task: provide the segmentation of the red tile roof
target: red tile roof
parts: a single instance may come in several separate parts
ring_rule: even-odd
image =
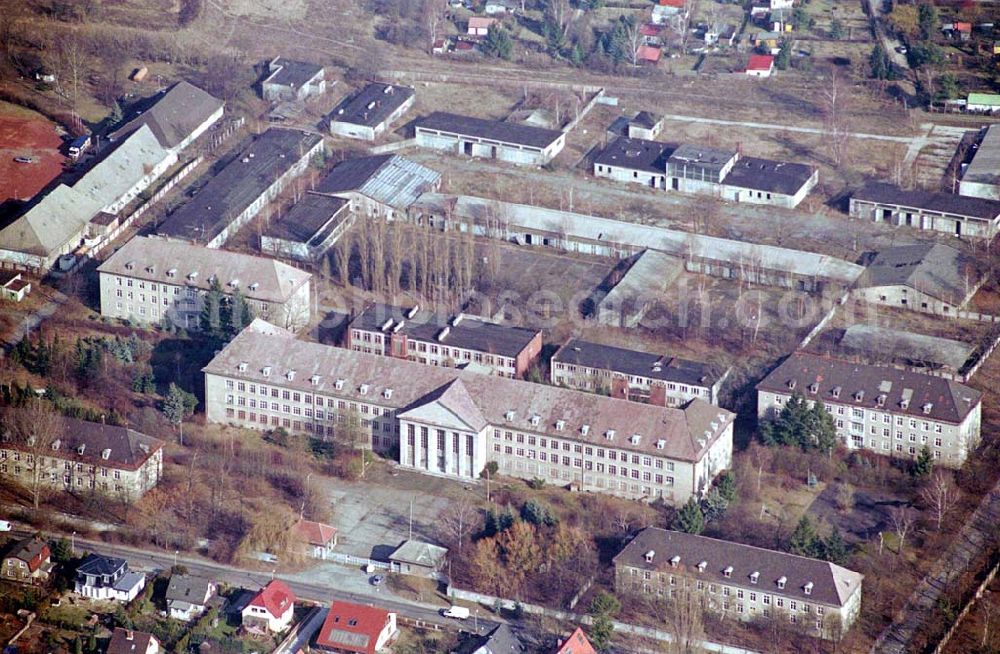
[[[262,607],[275,617],[280,617],[293,606],[296,599],[295,596],[286,584],[279,580],[272,580],[257,593],[249,605]]]
[[[563,643],[553,654],[596,654],[595,650],[583,632],[581,628],[577,627],[576,629]]]
[[[340,601],[333,601],[325,620],[316,637],[317,647],[340,652],[355,652],[359,654],[375,654],[377,641],[389,618],[389,612],[383,609]]]
[[[641,61],[654,62],[654,63],[659,61],[662,54],[661,49],[656,47],[644,45],[639,47],[637,54],[637,59]]]
[[[301,519],[295,526],[296,531],[300,537],[306,540],[309,544],[325,546],[336,537],[337,529],[327,524]]]
[[[120,627],[116,627],[106,650],[107,654],[145,654],[151,642],[156,640],[153,635],[145,632],[124,629]]]
[[[972,24],[969,22],[957,22],[953,24],[955,30],[961,32],[972,32]]]
[[[659,4],[662,6],[667,6],[679,8],[683,8],[684,4],[685,4],[685,0],[659,0]]]
[[[747,66],[747,70],[759,70],[766,71],[772,68],[774,61],[774,56],[770,55],[758,55],[751,55]]]
[[[650,23],[645,23],[640,28],[640,34],[643,36],[658,36],[661,32],[661,27]]]

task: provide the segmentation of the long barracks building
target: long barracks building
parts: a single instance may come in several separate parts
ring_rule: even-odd
[[[661,498],[676,505],[707,490],[716,475],[731,465],[734,414],[696,398],[682,409],[638,404],[561,388],[386,357],[296,340],[291,334],[258,319],[228,344],[205,368],[207,421],[260,429],[282,428],[323,438],[331,437],[352,416],[358,416],[365,430],[371,434],[370,447],[384,453],[398,448],[399,465],[424,473],[467,480],[477,478],[487,463],[496,460],[502,473],[521,478],[544,478],[552,483],[639,499]]]

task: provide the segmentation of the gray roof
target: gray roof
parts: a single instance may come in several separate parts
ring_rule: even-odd
[[[662,115],[654,114],[648,111],[640,111],[629,121],[632,123],[642,128],[651,129],[661,122],[663,119]]]
[[[680,258],[664,254],[648,248],[634,257],[629,268],[619,280],[597,304],[598,309],[605,307],[624,309],[627,304],[638,300],[649,301],[655,293],[666,289],[684,271],[684,263]]]
[[[723,181],[724,184],[753,190],[778,193],[788,195],[794,195],[810,180],[816,169],[808,165],[771,160],[753,157],[743,157],[738,160]]]
[[[262,84],[272,84],[297,89],[307,84],[317,77],[323,74],[325,68],[316,64],[278,57],[269,63],[269,69],[273,72],[264,80]]]
[[[863,356],[876,363],[894,364],[931,369],[961,370],[975,349],[973,345],[945,338],[935,337],[887,328],[858,324],[847,328],[839,343],[840,348],[847,354]]]
[[[406,209],[424,192],[435,189],[440,183],[441,175],[436,171],[399,155],[387,154],[349,159],[337,164],[325,178],[320,181],[315,190],[318,193],[333,194],[356,192],[366,196],[377,202],[401,209]]]
[[[186,81],[181,81],[154,98],[152,106],[110,135],[115,141],[136,130],[142,125],[147,125],[164,148],[174,148],[193,133],[224,105],[222,101]]]
[[[417,129],[423,128],[452,134],[465,135],[499,142],[521,145],[541,149],[545,149],[563,135],[561,131],[536,127],[522,124],[509,123],[501,121],[484,119],[437,111],[414,122]]]
[[[443,563],[449,549],[424,542],[412,540],[406,540],[393,552],[389,556],[389,561],[399,561],[429,568],[438,568]]]
[[[272,185],[276,180],[287,172],[309,151],[323,141],[320,136],[290,129],[271,128],[256,138],[251,145],[207,182],[196,195],[167,217],[157,230],[161,234],[196,242],[207,242],[218,235]]]
[[[513,428],[552,432],[560,420],[565,438],[607,446],[606,432],[613,429],[619,436],[613,446],[688,461],[698,461],[711,444],[723,435],[735,414],[697,399],[682,409],[655,406],[507,378],[487,376],[452,368],[429,366],[415,362],[301,341],[278,331],[267,335],[252,324],[237,336],[203,369],[207,373],[272,385],[278,379],[283,386],[354,400],[365,397],[399,413],[435,404],[435,392],[459,378],[477,413],[488,423],[509,425]],[[641,434],[639,441],[632,443],[631,434]],[[295,371],[292,381],[287,379],[288,371]],[[336,388],[337,379],[343,381],[341,390]],[[582,433],[582,426],[588,425],[587,435]],[[514,418],[506,419],[511,410]]]
[[[30,537],[14,543],[4,556],[4,558],[12,558],[29,563],[36,557],[42,554],[48,549],[48,545],[46,541],[37,537]]]
[[[127,567],[127,560],[120,558],[107,556],[94,553],[89,553],[78,566],[76,570],[79,575],[106,576],[110,576]]]
[[[152,169],[173,156],[160,143],[148,125],[141,125],[73,185],[74,190],[88,196],[98,202],[104,207],[114,202],[131,189]]]
[[[342,211],[349,205],[349,201],[342,198],[308,192],[285,214],[271,220],[265,235],[315,245],[322,241],[324,236],[348,217],[350,211]],[[336,221],[331,224],[331,218],[342,212]]]
[[[682,165],[687,164],[713,170],[721,170],[731,160],[739,154],[735,150],[711,147],[694,144],[686,143],[678,146],[669,157],[669,163]]]
[[[378,332],[393,328],[402,323],[397,333],[403,333],[410,339],[512,357],[516,357],[539,334],[540,330],[496,323],[474,316],[462,314],[457,325],[450,314],[419,310],[411,317],[407,317],[410,309],[390,305],[374,304],[363,311],[351,323],[350,328]],[[390,319],[392,324],[385,327]],[[441,336],[447,327],[446,335]]]
[[[100,211],[103,204],[63,184],[59,184],[20,216],[0,230],[0,249],[47,257],[80,239],[88,221]]]
[[[53,455],[59,458],[107,467],[117,467],[125,469],[137,469],[154,453],[163,446],[163,441],[125,427],[86,421],[73,418],[61,417],[61,433],[52,445]],[[19,443],[15,440],[8,440],[5,434],[5,447],[19,449]],[[104,457],[105,450],[108,456]]]
[[[415,94],[411,87],[372,82],[367,85],[355,94],[342,100],[329,115],[330,123],[339,122],[372,127],[379,125]]]
[[[858,363],[801,352],[792,354],[757,385],[757,389],[783,394],[798,393],[809,399],[855,405],[861,408],[877,409],[918,418],[958,424],[981,403],[982,393],[964,385],[939,377],[894,368]]]
[[[977,151],[962,177],[962,182],[969,182],[995,185],[1000,184],[1000,125],[991,125],[986,131]]]
[[[127,629],[120,627],[115,627],[114,631],[107,647],[106,654],[145,654],[149,648],[151,643],[156,638],[150,633]]]
[[[948,214],[993,221],[1000,218],[1000,201],[941,192],[933,192],[917,190],[906,190],[883,182],[870,182],[852,195],[852,199],[872,203],[907,207]]]
[[[858,287],[906,286],[953,305],[961,306],[978,285],[982,273],[977,262],[953,247],[938,243],[923,243],[890,247],[879,251],[871,260],[858,281]]]
[[[189,604],[199,606],[204,605],[210,590],[211,583],[208,579],[192,575],[172,574],[164,598],[169,602],[185,602]]]
[[[676,145],[641,139],[634,139],[621,136],[609,143],[594,159],[594,164],[605,165],[633,170],[638,170],[665,175],[666,171],[666,161],[676,149]]]
[[[649,527],[638,533],[614,559],[614,564],[654,571],[670,571],[673,557],[681,557],[676,566],[688,575],[703,577],[711,583],[748,589],[763,593],[773,593],[807,602],[820,603],[841,608],[862,585],[863,575],[829,562],[707,537],[653,527]],[[758,572],[757,583],[752,583],[751,574]],[[698,564],[706,562],[704,571],[698,572]],[[777,581],[784,577],[784,588],[779,588]],[[808,583],[813,584],[808,595],[805,589]],[[647,561],[647,554],[653,552],[652,561]],[[728,577],[724,571],[732,567]]]
[[[708,387],[712,386],[721,379],[722,375],[710,364],[683,359],[666,354],[659,354],[616,347],[575,339],[571,339],[554,354],[552,361],[577,365],[666,381]]]
[[[217,278],[224,292],[234,292],[236,285],[247,298],[282,304],[311,279],[311,274],[273,259],[195,245],[163,238],[137,236],[127,242],[98,268],[99,272],[170,284],[193,286],[206,291],[211,287],[211,278]]]

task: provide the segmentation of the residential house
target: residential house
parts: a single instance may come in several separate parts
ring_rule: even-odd
[[[139,108],[134,110],[134,117],[110,135],[111,140],[121,140],[134,132],[144,125],[150,129],[161,146],[171,153],[179,154],[222,118],[224,111],[224,103],[203,90],[185,81],[180,81],[152,98],[143,102]]]
[[[460,155],[493,159],[521,165],[544,165],[553,159],[565,146],[565,134],[561,131],[499,121],[476,118],[444,112],[435,112],[415,121],[416,144],[421,147],[447,151]]]
[[[219,248],[282,192],[289,182],[305,172],[311,161],[324,151],[323,139],[320,135],[289,129],[271,128],[255,138],[247,148],[213,177],[189,200],[183,204],[158,225],[157,233],[175,239],[201,244],[211,248]]]
[[[476,480],[488,461],[496,461],[502,474],[529,479],[541,476],[550,482],[634,498],[660,499],[680,504],[704,492],[718,473],[731,465],[733,413],[696,399],[682,409],[640,404],[565,389],[305,342],[252,323],[205,367],[207,421],[260,429],[284,428],[297,433],[331,436],[351,416],[358,416],[369,446],[380,452],[396,451],[401,468],[467,481]]]
[[[5,435],[0,440],[0,479],[7,479],[26,485],[33,481],[35,466],[41,466],[40,482],[54,489],[77,493],[93,492],[121,499],[135,500],[157,484],[162,474],[162,441],[128,428],[70,418],[61,418],[61,431],[51,443],[43,449],[29,445]]]
[[[485,37],[488,33],[490,28],[495,25],[499,25],[499,20],[491,17],[471,16],[468,20],[466,35],[476,37]]]
[[[126,560],[93,553],[86,556],[77,568],[74,588],[74,592],[90,599],[99,600],[112,600],[126,603],[135,599],[145,586],[145,575],[130,571]]]
[[[577,627],[568,637],[561,638],[557,648],[552,654],[597,654],[596,651],[581,628]]]
[[[216,592],[216,585],[208,579],[193,575],[173,573],[170,578],[165,595],[169,617],[188,622],[202,615],[206,611],[209,601]]]
[[[412,107],[416,97],[413,88],[404,86],[371,82],[356,93],[343,99],[329,116],[329,127],[332,134],[371,142],[383,134]]]
[[[785,37],[784,33],[767,31],[762,30],[751,34],[748,40],[752,46],[766,53],[760,57],[775,56],[780,52],[781,42]],[[755,59],[755,55],[751,55],[747,70],[758,70],[767,66],[768,59]],[[770,72],[766,75],[757,75],[764,77],[769,76]],[[769,61],[773,66],[773,59]]]
[[[294,526],[296,534],[307,546],[309,554],[312,558],[325,559],[332,553],[337,543],[337,530],[332,526],[318,522],[301,519]]]
[[[283,581],[271,579],[251,600],[243,609],[241,613],[243,628],[252,633],[281,633],[290,629],[296,596]]]
[[[706,27],[703,35],[703,39],[706,45],[722,45],[731,46],[734,44],[737,32],[736,28],[733,24],[715,23]]]
[[[217,285],[226,298],[240,292],[252,312],[252,316],[244,316],[245,323],[254,317],[266,318],[294,332],[310,322],[310,290],[311,274],[275,260],[162,238],[137,236],[130,240],[98,267],[102,315],[147,324],[160,324],[166,320],[185,329],[200,329],[205,296]]]
[[[318,265],[329,250],[355,222],[356,216],[350,200],[316,193],[309,191],[285,213],[273,218],[260,237],[261,251],[275,257],[291,259]]]
[[[865,302],[942,315],[954,315],[965,307],[985,280],[985,270],[973,259],[964,253],[948,245],[937,243],[922,243],[888,247],[870,255],[865,271],[858,280],[852,296]]]
[[[871,182],[852,195],[849,202],[849,213],[851,217],[886,223],[896,226],[905,226],[963,236],[991,239],[996,235],[1000,226],[1000,201],[941,192],[907,190],[885,183]]]
[[[799,395],[809,402],[821,402],[834,419],[839,440],[848,449],[859,449],[894,457],[915,459],[924,447],[928,448],[936,463],[955,468],[961,467],[980,441],[982,392],[944,378],[908,371],[798,352],[791,355],[757,385],[759,421],[775,418],[793,395]]]
[[[1000,200],[1000,125],[992,125],[983,129],[972,159],[964,168],[959,186],[959,193],[964,196],[996,200]]]
[[[663,29],[662,25],[658,25],[653,23],[645,23],[640,26],[640,30],[639,33],[642,44],[643,45],[658,47],[663,44],[661,37]]]
[[[685,0],[658,0],[657,4],[652,7],[651,14],[651,22],[658,25],[665,24],[682,16],[689,12],[685,5]]]
[[[487,0],[484,6],[484,13],[489,16],[499,15],[516,14],[520,9],[520,3],[516,0]]]
[[[655,65],[660,61],[662,54],[662,50],[658,47],[647,45],[640,45],[636,52],[636,60],[638,63]]]
[[[26,296],[31,292],[32,284],[20,273],[0,273],[0,279],[3,283],[0,287],[0,299],[17,303],[23,301]]]
[[[160,644],[157,638],[149,633],[119,627],[115,627],[106,650],[106,654],[157,654],[161,651]]]
[[[463,642],[458,649],[450,654],[493,654],[522,653],[530,651],[528,643],[506,623],[499,623],[483,636],[477,634]]]
[[[49,545],[42,538],[32,537],[15,542],[4,555],[0,569],[3,580],[30,584],[45,583],[48,579],[53,567]]]
[[[729,279],[740,279],[757,284],[808,291],[821,291],[827,288],[845,289],[853,284],[864,270],[863,266],[834,257],[810,252],[716,237],[530,205],[517,204],[477,197],[426,193],[411,207],[410,220],[415,224],[442,231],[471,230],[476,236],[499,239],[524,245],[621,259],[649,249],[684,259],[686,271]]]
[[[571,338],[557,350],[550,362],[551,382],[556,385],[592,392],[605,392],[615,397],[662,406],[679,407],[696,398],[714,405],[718,405],[720,388],[731,370],[719,371],[709,364],[680,358],[670,355],[632,350]]]
[[[659,598],[672,603],[692,601],[720,618],[744,621],[772,618],[797,625],[811,635],[838,641],[860,614],[863,575],[829,562],[687,533],[648,527],[638,534],[613,558],[616,593]]]
[[[391,221],[405,212],[424,192],[435,191],[440,187],[441,175],[436,171],[397,154],[384,154],[350,159],[338,163],[316,186],[313,192],[349,200],[354,211],[362,216],[383,218]]]
[[[325,619],[315,639],[314,650],[334,654],[377,654],[386,650],[399,635],[396,620],[396,614],[374,606],[368,606],[342,601],[333,601]]]
[[[261,83],[261,90],[263,99],[273,102],[290,101],[304,101],[311,97],[316,97],[323,94],[326,89],[325,71],[324,67],[316,64],[279,57],[275,57],[267,66],[268,75]]]
[[[747,76],[762,78],[770,77],[774,70],[775,56],[768,54],[755,54],[750,56],[745,72]]]
[[[411,360],[430,365],[460,368],[473,363],[501,377],[523,378],[532,366],[537,365],[543,344],[541,330],[499,324],[477,316],[461,314],[451,317],[415,306],[407,309],[389,305],[373,304],[352,320],[347,331],[346,347],[356,351]]]
[[[388,557],[393,570],[400,573],[418,576],[435,577],[445,566],[448,549],[428,543],[411,539],[403,542]]]

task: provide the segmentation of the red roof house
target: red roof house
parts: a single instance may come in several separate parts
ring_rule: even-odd
[[[490,28],[495,24],[500,23],[496,18],[477,16],[473,16],[468,19],[467,34],[471,36],[486,36]]]
[[[660,60],[662,53],[660,48],[648,45],[643,45],[638,48],[637,55],[637,59],[639,62],[655,64]]]
[[[662,6],[678,8],[679,9],[684,7],[685,0],[659,0],[659,5]]]
[[[106,654],[157,654],[161,651],[159,641],[151,634],[144,632],[116,627],[106,650]]]
[[[246,607],[242,610],[242,621],[245,629],[252,632],[265,633],[279,633],[288,629],[291,623],[296,598],[294,594],[285,583],[279,580],[272,580],[257,593]]]
[[[396,614],[380,608],[339,601],[334,601],[331,606],[326,618],[316,637],[314,650],[342,654],[378,654],[399,635],[396,623]]]
[[[301,519],[295,524],[295,531],[299,538],[309,546],[311,556],[316,558],[325,559],[328,553],[332,552],[337,543],[337,529],[331,526],[323,523]]]
[[[773,71],[775,57],[772,55],[766,55],[756,54],[750,56],[745,73],[750,76],[763,77],[769,77]]]
[[[563,641],[554,654],[596,654],[595,650],[583,632],[581,628],[577,627],[571,635]]]

